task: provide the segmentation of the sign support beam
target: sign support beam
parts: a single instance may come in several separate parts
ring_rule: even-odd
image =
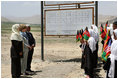
[[[98,26],[98,1],[95,1],[95,25]]]
[[[41,1],[41,60],[44,61],[44,42],[43,37],[44,39],[43,34],[43,1]]]

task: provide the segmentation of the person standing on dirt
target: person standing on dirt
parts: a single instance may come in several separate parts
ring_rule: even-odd
[[[80,42],[84,44],[85,44],[83,52],[84,61],[83,66],[85,73],[86,78],[93,78],[94,77],[93,74],[94,63],[93,62],[94,58],[93,57],[93,53],[95,52],[96,48],[96,43],[94,38],[90,36],[90,34],[87,27],[86,28],[84,32],[83,31],[83,36]]]
[[[110,59],[110,68],[107,70],[110,70],[106,72],[108,72],[107,77],[110,78],[117,78],[117,29],[115,29],[113,33],[114,37],[114,40],[111,45],[111,53],[109,57]]]
[[[91,25],[91,28],[93,31],[94,32],[92,37],[94,37],[96,44],[96,49],[94,53],[94,68],[97,68],[98,60],[98,54],[99,44],[98,46],[99,38],[98,27],[95,25]]]
[[[14,24],[12,27],[12,32],[13,32],[11,36],[11,46],[12,44],[11,49],[11,70],[12,78],[19,78],[21,74],[21,59],[23,56],[23,41],[21,36],[20,33],[19,29],[20,25],[18,24]]]
[[[31,66],[32,58],[34,50],[35,44],[36,46],[35,40],[31,32],[30,33],[31,28],[29,24],[26,24],[27,28],[27,32],[26,33],[28,38],[28,42],[29,44],[32,48],[28,53],[27,66],[27,67],[26,71],[31,72],[35,72],[31,70]]]
[[[27,29],[26,25],[22,24],[20,24],[20,33],[22,37],[23,41],[23,58],[21,60],[21,74],[23,75],[27,75],[31,74],[26,72],[27,64],[27,59],[29,50],[31,50],[31,48],[28,42],[28,38],[26,34]]]

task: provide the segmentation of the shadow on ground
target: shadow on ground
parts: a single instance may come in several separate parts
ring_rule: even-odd
[[[94,75],[93,73],[94,77],[95,78],[102,78],[100,74],[99,74],[102,69],[103,62],[102,61],[100,56],[98,59],[98,63],[99,62],[96,69],[94,69]]]
[[[31,78],[33,77],[24,76],[19,77],[22,78]]]
[[[97,66],[98,67],[94,69],[94,75],[93,73],[94,77],[95,78],[102,78],[100,74],[100,72],[102,69],[103,61],[102,63],[101,57],[98,57],[98,62],[99,62]],[[52,62],[81,62],[81,58],[75,58],[74,59],[62,60],[58,60]]]
[[[52,62],[81,62],[81,58],[75,58],[74,59],[62,60],[58,60]]]

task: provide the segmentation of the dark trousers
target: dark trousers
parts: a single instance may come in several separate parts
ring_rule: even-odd
[[[115,70],[114,78],[117,78],[117,60],[115,60],[115,69],[114,72]]]
[[[98,63],[98,43],[97,41],[96,48],[96,49],[93,54],[93,58],[94,58],[93,62],[94,64],[94,68],[96,68]]]
[[[82,51],[82,56],[81,65],[81,69],[84,69],[85,60],[83,52]]]
[[[21,73],[21,65],[20,58],[11,58],[11,70],[12,78],[16,78],[20,77]]]
[[[29,51],[28,54],[27,65],[27,69],[25,70],[30,71],[31,70],[31,66],[32,58],[34,50],[35,49],[33,49]]]

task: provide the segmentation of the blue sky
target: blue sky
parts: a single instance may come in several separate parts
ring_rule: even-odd
[[[36,15],[40,14],[40,1],[5,1],[1,3],[1,15],[4,16],[11,16],[20,17],[24,17]]]
[[[13,16],[16,17],[26,17],[36,15],[40,15],[40,1],[1,1],[1,15],[5,17]],[[98,9],[99,13],[97,14],[110,15],[117,16],[117,2],[115,1],[99,1],[101,2],[97,2],[99,3],[98,7],[100,7]]]
[[[99,1],[98,8],[99,14],[110,15],[117,16],[117,1]]]

